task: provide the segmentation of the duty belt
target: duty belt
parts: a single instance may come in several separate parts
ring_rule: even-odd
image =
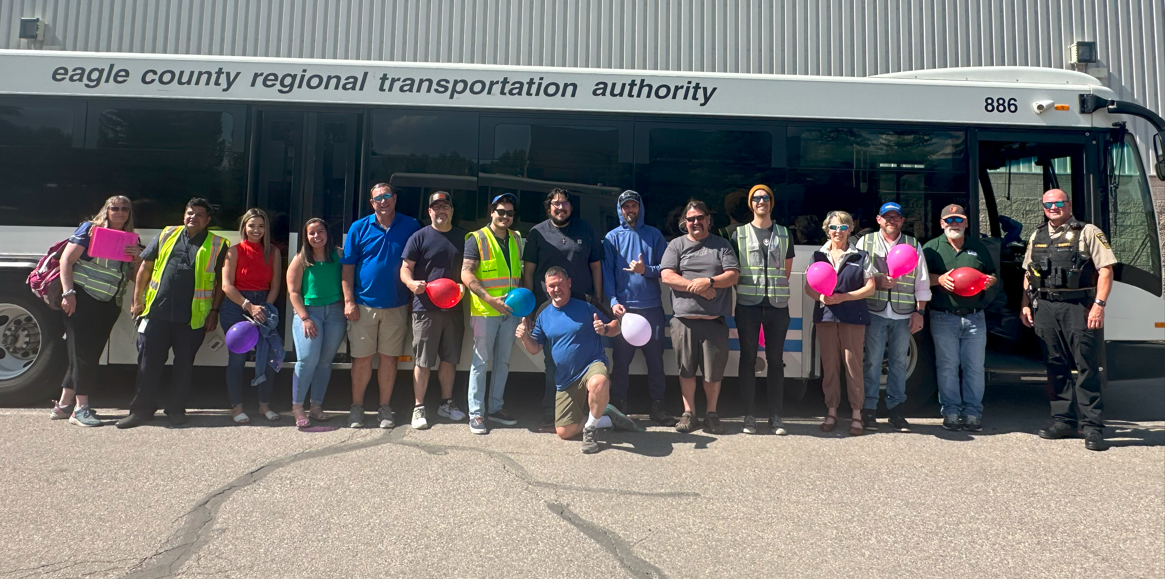
[[[1065,289],[1037,288],[1037,294],[1038,298],[1051,302],[1077,301],[1095,297],[1096,287],[1091,288]]]

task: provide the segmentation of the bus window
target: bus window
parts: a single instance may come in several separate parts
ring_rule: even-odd
[[[1042,195],[1049,189],[1058,188],[1066,192],[1073,203],[1078,217],[1082,217],[1083,203],[1075,195],[1083,161],[1083,148],[1077,143],[1037,143],[980,141],[980,166],[979,227],[981,233],[1002,239],[1004,261],[1008,259],[1008,247],[1013,244],[1020,250],[1026,247],[1027,239],[1034,230],[1045,221],[1041,203]],[[992,198],[995,205],[995,216],[988,204]]]
[[[847,210],[854,216],[857,233],[863,234],[877,229],[876,214],[882,203],[895,202],[902,206],[905,220],[902,230],[923,242],[937,236],[940,229],[938,222],[942,207],[953,202],[966,206],[968,194],[966,139],[963,132],[923,130],[877,130],[846,127],[796,126],[788,128],[789,177],[785,195],[798,243],[816,244],[824,241],[811,227],[832,210]]]
[[[1138,150],[1131,135],[1126,135],[1123,142],[1115,143],[1111,148],[1109,158],[1109,238],[1119,263],[1116,279],[1158,295],[1161,291],[1161,265],[1160,244],[1152,200]]]
[[[0,216],[0,225],[45,226],[74,227],[99,209],[107,194],[105,189],[87,187],[88,183],[78,179],[74,159],[80,154],[84,133],[84,108],[64,103],[59,106],[31,105],[16,100],[0,99]]]
[[[478,115],[474,113],[455,112],[407,113],[378,109],[372,113],[371,133],[372,151],[366,160],[368,185],[383,182],[391,184],[398,197],[396,210],[426,223],[429,219],[425,201],[431,193],[442,190],[451,193],[454,199],[454,225],[474,230],[485,217],[485,206],[477,200],[478,144]],[[369,214],[371,209],[367,199],[368,191],[364,191],[356,203],[360,217]]]

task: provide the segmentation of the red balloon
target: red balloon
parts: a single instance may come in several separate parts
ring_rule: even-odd
[[[954,284],[953,293],[960,296],[967,297],[973,296],[983,291],[989,276],[981,272],[970,267],[962,267],[954,270],[948,274]]]
[[[461,299],[462,295],[460,287],[457,283],[447,278],[441,278],[426,283],[426,293],[435,306],[444,309],[451,308],[458,304]]]

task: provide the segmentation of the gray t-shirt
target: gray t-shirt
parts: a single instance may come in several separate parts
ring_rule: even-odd
[[[670,269],[684,278],[691,280],[716,276],[730,270],[740,271],[739,262],[728,240],[715,235],[710,235],[700,241],[693,241],[685,235],[674,239],[669,243],[663,255],[660,266],[662,270]],[[672,308],[674,317],[705,316],[732,316],[732,303],[731,290],[727,288],[716,288],[716,298],[709,300],[688,292],[673,290]]]

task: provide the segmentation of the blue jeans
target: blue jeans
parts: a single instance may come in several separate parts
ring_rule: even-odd
[[[316,338],[304,337],[303,323],[297,315],[292,319],[292,335],[296,350],[297,358],[294,368],[292,391],[294,404],[303,406],[310,390],[312,403],[322,404],[326,393],[332,369],[332,362],[339,347],[346,335],[347,321],[344,315],[344,304],[342,299],[324,306],[306,306],[309,318],[316,328]]]
[[[226,370],[226,380],[228,393],[232,407],[239,406],[243,404],[243,374],[249,353],[236,354],[228,350],[228,362]],[[221,305],[220,318],[220,324],[224,332],[236,323],[243,321],[245,317],[242,308],[227,298]],[[256,366],[257,371],[261,363],[268,379],[258,385],[258,399],[261,404],[270,404],[275,377],[275,373],[268,363],[257,361]],[[240,291],[241,295],[252,303],[261,305],[266,302],[268,292],[264,290],[258,291]]]
[[[910,338],[910,319],[893,320],[871,313],[871,323],[866,329],[865,337],[864,376],[864,409],[876,409],[879,397],[883,355],[888,353],[888,373],[886,385],[886,408],[893,408],[906,401],[905,387]]]
[[[930,326],[935,349],[938,391],[942,415],[982,416],[982,403],[985,387],[985,350],[987,338],[985,315],[982,311],[962,317],[940,311],[931,311]],[[959,373],[961,367],[962,372],[961,387]]]
[[[514,316],[470,316],[470,322],[473,332],[473,354],[468,387],[468,410],[470,416],[485,416],[489,412],[495,412],[503,409],[503,398],[506,382],[508,378],[510,357],[515,340],[515,330],[521,318]],[[487,369],[492,371],[492,378],[490,383],[488,407],[485,405]],[[493,363],[488,369],[486,363]]]
[[[652,337],[643,347],[633,346],[626,341],[621,334],[612,338],[613,353],[610,379],[611,399],[626,400],[630,382],[629,367],[637,349],[642,349],[648,371],[646,379],[649,393],[653,401],[657,400],[662,401],[664,397],[666,382],[663,363],[664,339],[667,324],[663,308],[659,307],[639,309],[627,309],[627,313],[633,313],[643,316],[652,327]]]

